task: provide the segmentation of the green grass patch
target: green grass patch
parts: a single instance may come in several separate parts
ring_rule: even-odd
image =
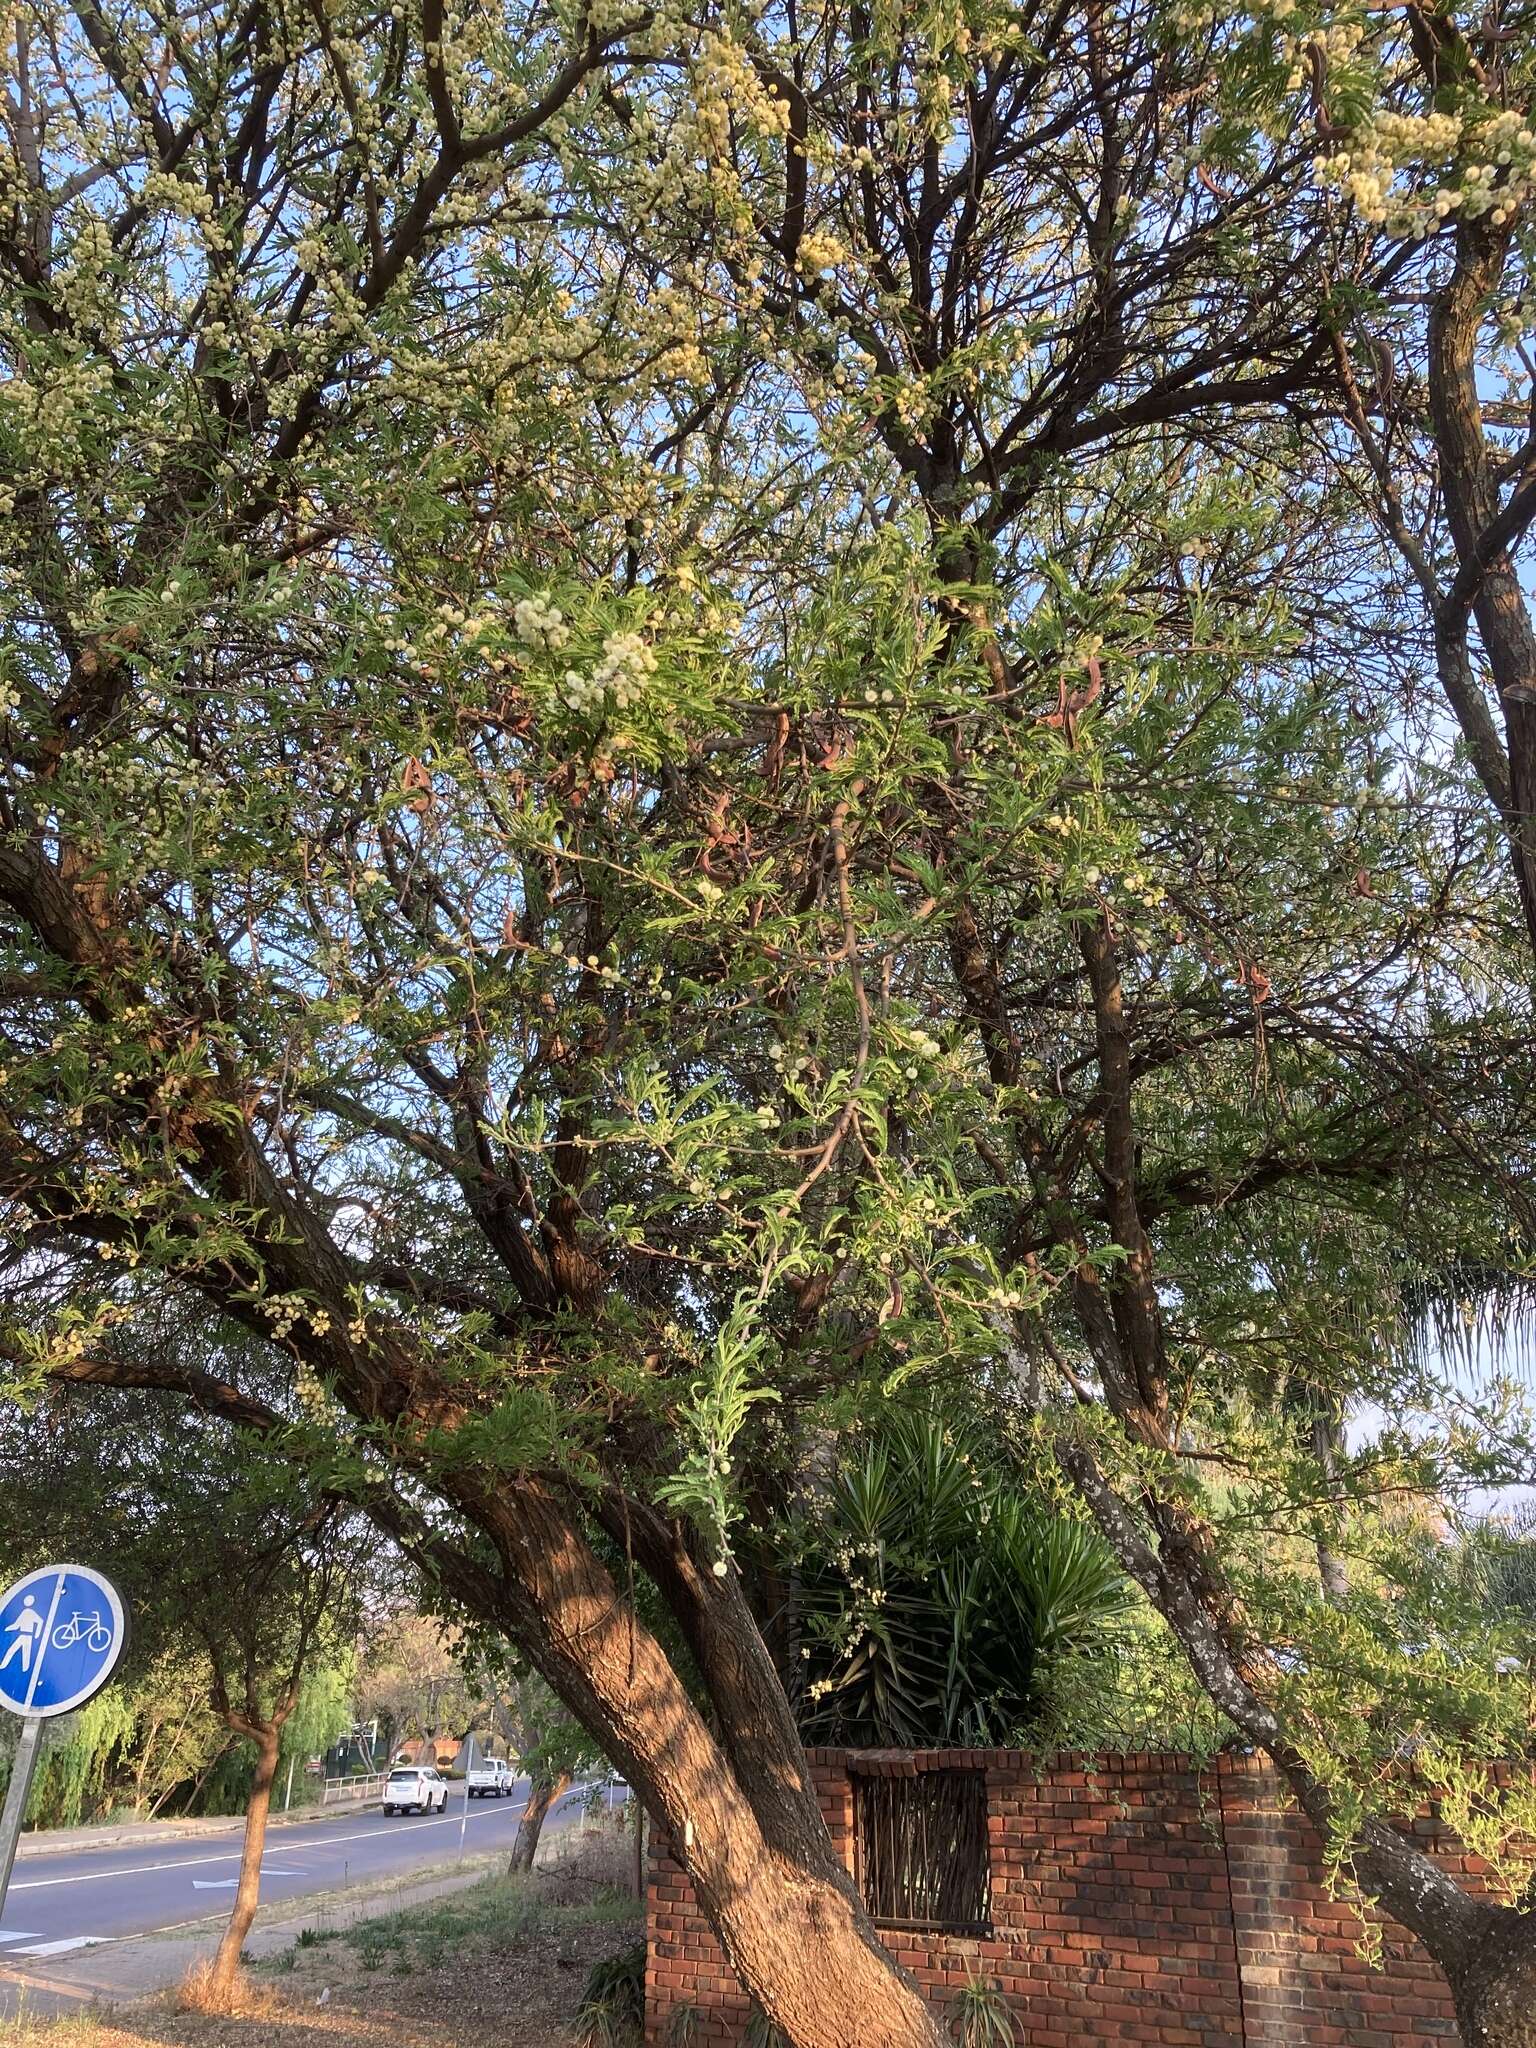
[[[537,1879],[496,1874],[437,1898],[402,1906],[339,1929],[304,1928],[294,1948],[314,1949],[324,1942],[340,1941],[370,1972],[390,1964],[396,1975],[440,1967],[451,1955],[506,1953],[535,1932],[557,1933],[595,1926],[631,1927],[639,1920],[640,1907],[630,1894],[615,1887],[600,1887],[581,1904],[555,1903],[543,1896]],[[276,1968],[291,1968],[294,1951],[290,1950]]]
[[[109,2016],[100,2010],[90,2009],[53,2015],[29,2015],[24,1996],[14,2016],[0,2022],[0,2043],[6,2048],[33,2048],[33,2044],[46,2044],[46,2048],[93,2048],[106,2030]]]

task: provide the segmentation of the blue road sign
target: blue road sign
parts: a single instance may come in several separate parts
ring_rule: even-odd
[[[0,1598],[0,1706],[20,1715],[45,1718],[67,1713],[85,1702],[110,1681],[127,1643],[127,1614],[117,1589],[102,1574],[79,1564],[59,1564],[42,1568],[17,1581]]]

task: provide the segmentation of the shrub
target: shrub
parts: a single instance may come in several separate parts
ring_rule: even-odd
[[[997,1980],[972,1974],[956,1993],[949,2007],[949,2027],[958,2048],[1015,2048],[1016,2039],[1013,2016]]]
[[[590,1972],[577,2012],[576,2038],[582,2048],[624,2048],[643,2039],[646,1947],[643,1941],[597,1963]]]

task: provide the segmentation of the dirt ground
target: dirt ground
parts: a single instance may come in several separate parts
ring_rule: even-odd
[[[1,2048],[311,2048],[574,2048],[573,2021],[590,1967],[640,1939],[641,1911],[630,1890],[632,1847],[619,1833],[584,1839],[575,1853],[521,1881],[495,1878],[416,1907],[334,1930],[321,1922],[249,1972],[247,1996],[238,2015],[216,2017],[178,2009],[170,1993],[117,2010],[95,2009],[57,2019],[0,2023]]]

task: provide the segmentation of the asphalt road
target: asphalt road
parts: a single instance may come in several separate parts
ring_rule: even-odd
[[[229,1910],[241,1855],[238,1832],[213,1839],[182,1838],[162,1844],[32,1855],[17,1864],[0,1926],[0,1962],[61,1956],[107,1941],[179,1927]],[[449,1807],[443,1816],[386,1818],[378,1809],[337,1814],[330,1819],[271,1828],[263,1860],[261,1904],[279,1908],[313,1893],[410,1874],[423,1866],[449,1863],[459,1854],[462,1823],[466,1855],[508,1850],[513,1840],[529,1786],[525,1778],[507,1798],[466,1800],[460,1787],[451,1787]],[[575,1809],[588,1795],[585,1789],[569,1794],[549,1820]]]

